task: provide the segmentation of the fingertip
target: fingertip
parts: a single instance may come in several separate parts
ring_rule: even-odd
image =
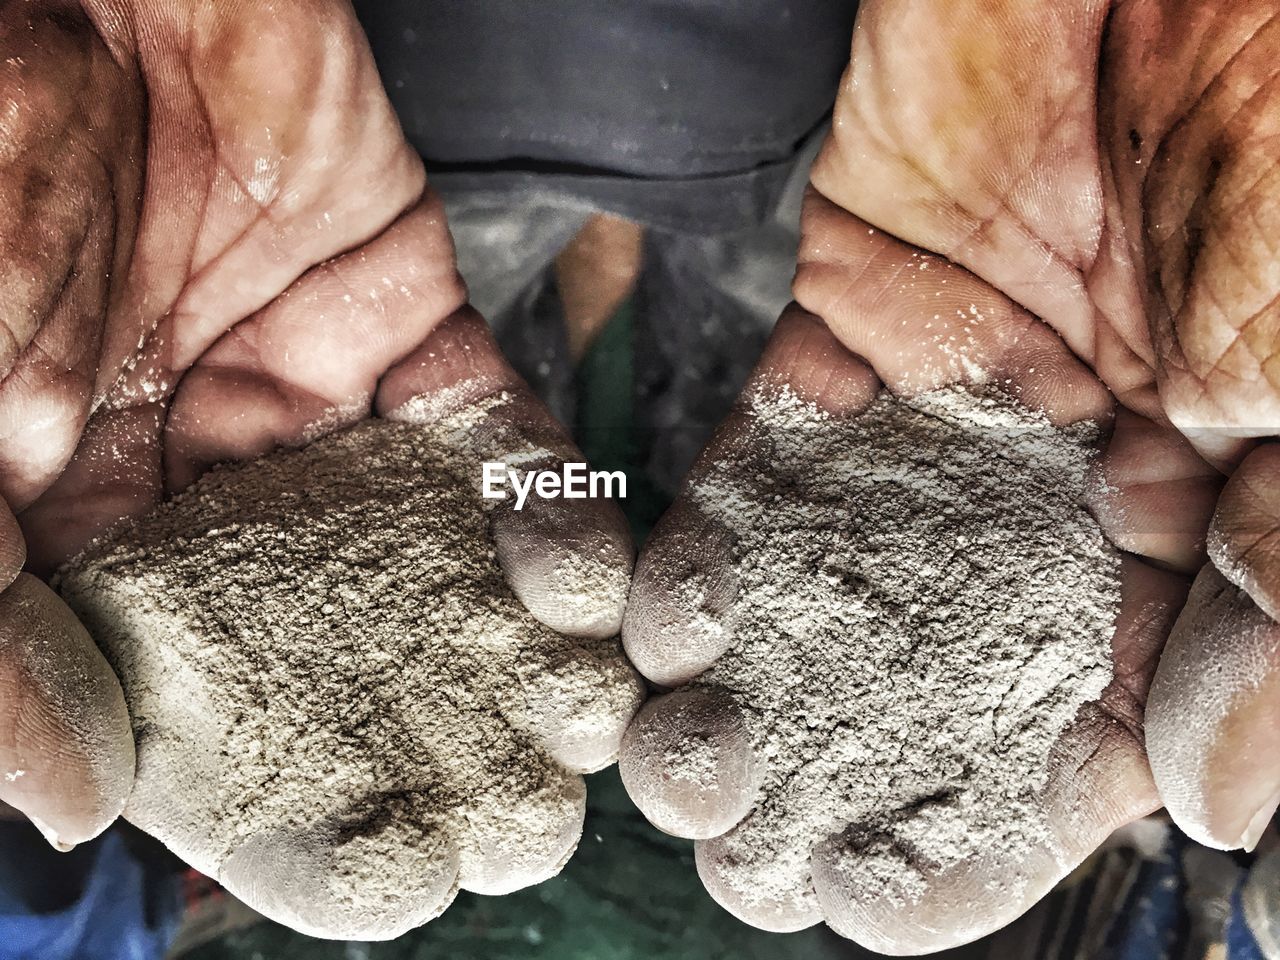
[[[377,391],[376,408],[381,416],[443,430],[442,439],[473,464],[475,485],[480,488],[485,462],[503,462],[519,470],[552,469],[583,459],[564,431],[504,359],[485,322],[473,308],[463,306],[435,328],[421,346],[386,374]],[[512,496],[493,505],[489,526],[507,582],[532,615],[559,633],[596,639],[619,633],[635,554],[628,525],[611,495],[624,489],[625,478],[610,474],[607,491],[597,486],[584,497],[541,497],[532,489],[517,510]],[[482,416],[468,417],[467,410],[482,410]],[[455,430],[452,421],[460,416],[464,422]]]
[[[644,684],[628,662],[616,640],[605,640],[590,645],[573,643],[550,653],[526,651],[517,669],[524,702],[504,709],[515,724],[535,738],[557,762],[576,774],[598,771],[616,760],[626,728],[644,699]]]
[[[363,833],[344,838],[338,824],[313,824],[292,831],[282,828],[263,830],[246,838],[221,864],[217,877],[226,889],[258,912],[311,937],[350,940],[390,940],[442,913],[456,896],[460,858],[459,847],[438,824],[414,824],[417,835],[409,839],[387,826],[385,833]]]
[[[1232,582],[1246,591],[1254,602],[1273,619],[1280,620],[1280,444],[1270,443],[1254,449],[1227,482],[1218,501],[1208,533],[1208,552],[1216,567]]]
[[[652,683],[673,687],[687,682],[711,666],[729,646],[733,637],[727,617],[738,590],[738,579],[731,565],[730,533],[685,498],[668,509],[651,534],[637,562],[622,628],[624,647],[633,664]]]
[[[1280,768],[1274,764],[1273,746],[1280,737],[1280,626],[1212,564],[1207,563],[1192,585],[1189,598],[1170,635],[1153,680],[1146,716],[1147,747],[1159,795],[1176,823],[1194,840],[1220,850],[1251,846],[1274,813],[1280,797]]]
[[[633,569],[633,550],[627,523],[613,501],[598,499],[571,500],[530,496],[520,511],[505,502],[495,508],[489,521],[499,563],[513,592],[533,616],[556,632],[570,636],[598,639],[619,634]]]
[[[128,712],[118,680],[88,634],[63,601],[39,579],[22,572],[0,596],[0,754],[4,766],[0,797],[31,817],[51,843],[64,850],[95,837],[120,815],[132,787],[135,762],[134,745]]]
[[[758,830],[757,814],[753,814],[728,833],[695,842],[695,867],[707,891],[718,904],[741,921],[762,930],[780,933],[796,932],[815,925],[824,919],[820,905],[804,878],[808,873],[808,851],[804,853],[804,863],[789,862],[781,868],[774,862],[746,862],[741,857],[742,849],[750,845],[737,843],[738,834]]]
[[[461,812],[464,835],[461,864],[458,875],[460,888],[483,895],[505,895],[542,882],[558,875],[579,845],[586,809],[586,788],[580,775],[548,765],[538,777],[500,787],[501,796],[485,796],[483,802]],[[520,830],[512,830],[512,824],[520,824]]]
[[[726,695],[704,690],[684,690],[650,699],[633,720],[624,737],[619,762],[620,775],[634,803],[651,823],[671,835],[694,839],[712,838],[732,828],[749,813],[762,777],[763,766],[757,759],[743,713]]]
[[[846,847],[846,839],[837,834],[816,846],[812,857],[814,889],[825,920],[837,933],[879,953],[894,956],[922,955],[962,946],[1009,924],[1044,894],[1067,871],[1047,847],[1040,845],[1014,849],[994,849],[941,870],[920,863],[914,890],[897,885],[880,886],[855,879],[869,875],[862,864],[869,852]],[[852,873],[847,869],[850,862],[856,865]]]

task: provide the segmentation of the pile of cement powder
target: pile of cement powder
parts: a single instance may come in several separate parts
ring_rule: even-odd
[[[748,457],[771,464],[764,479],[747,462],[723,461],[691,491],[698,505],[732,531],[739,596],[725,626],[734,637],[728,651],[692,686],[726,691],[744,711],[764,772],[751,813],[735,830],[704,845],[720,898],[737,913],[816,919],[820,916],[809,865],[814,846],[828,840],[834,870],[855,898],[903,904],[921,896],[927,875],[987,851],[1054,843],[1038,801],[1052,746],[1083,704],[1097,699],[1112,676],[1110,644],[1119,602],[1119,558],[1084,505],[1095,426],[1058,429],[999,390],[942,389],[904,403],[885,393],[858,418],[835,420],[786,390],[757,395]]]
[[[419,425],[379,420],[249,463],[213,469],[187,492],[93,546],[62,572],[61,592],[103,649],[123,684],[137,741],[138,777],[125,816],[257,909],[312,935],[369,939],[394,936],[439,914],[459,887],[483,893],[503,893],[555,875],[578,843],[585,806],[581,769],[610,762],[642,692],[616,641],[566,638],[535,621],[512,594],[499,568],[478,488],[480,464],[450,445],[470,429],[466,423]],[[607,607],[624,597],[629,571],[600,569],[593,581],[596,602]]]

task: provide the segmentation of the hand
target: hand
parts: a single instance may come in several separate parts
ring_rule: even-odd
[[[712,893],[744,919],[772,929],[792,929],[822,920],[869,947],[892,953],[924,953],[975,938],[1012,920],[1085,857],[1112,829],[1165,803],[1191,836],[1224,848],[1251,843],[1275,808],[1280,771],[1265,754],[1277,727],[1280,590],[1280,503],[1274,448],[1254,440],[1280,433],[1280,341],[1275,320],[1275,187],[1266,145],[1277,96],[1264,79],[1278,35],[1269,5],[1209,9],[1165,0],[1044,5],[875,0],[863,6],[830,138],[814,169],[795,288],[799,308],[783,318],[744,398],[694,470],[693,483],[747,442],[752,393],[783,384],[840,418],[858,416],[882,384],[903,397],[986,375],[1060,425],[1086,419],[1110,426],[1110,440],[1097,466],[1104,483],[1090,507],[1124,556],[1112,684],[1061,737],[1041,798],[1052,842],[1004,851],[925,876],[924,893],[899,904],[848,885],[815,853],[811,885],[771,904],[735,899],[722,836],[759,802],[757,757],[731,704],[719,697],[690,707],[682,691],[646,704],[624,743],[623,774],[636,801],[659,827],[699,839],[699,870]],[[732,652],[736,601],[731,536],[686,497],[674,506],[641,554],[623,633],[638,668],[658,684],[680,686]],[[718,776],[693,785],[667,775],[668,764],[651,746],[694,737],[710,743]],[[1212,559],[1175,629],[1191,575],[1204,566],[1206,536]]]
[[[427,188],[420,160],[404,140],[357,22],[345,0],[292,0],[266,5],[240,0],[35,0],[0,4],[0,152],[0,299],[6,336],[0,347],[0,495],[0,576],[13,583],[25,549],[31,569],[48,573],[118,519],[144,511],[218,461],[254,457],[282,444],[301,443],[424,395],[459,404],[507,390],[512,428],[569,459],[581,457],[500,356],[482,321],[467,306],[439,200]],[[0,599],[0,704],[0,796],[34,818],[63,846],[91,838],[120,813],[133,780],[133,744],[119,684],[81,626],[42,582],[23,574]],[[541,620],[567,633],[598,636],[616,632],[622,606],[566,616],[563,556],[595,538],[612,563],[629,571],[631,544],[616,508],[576,500],[556,510],[508,513],[494,526],[499,557],[516,593]]]

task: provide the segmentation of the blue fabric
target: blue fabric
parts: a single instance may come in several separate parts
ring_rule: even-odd
[[[112,831],[96,842],[97,850],[79,899],[63,910],[47,913],[33,913],[19,891],[0,885],[0,960],[161,960],[174,936],[180,919],[180,906],[176,882],[158,887],[148,883],[143,865],[130,854],[120,834]]]
[[[1185,886],[1174,850],[1179,843],[1176,839],[1164,848],[1160,857],[1145,862],[1124,906],[1116,911],[1114,926],[1108,938],[1106,957],[1110,960],[1163,960],[1171,955],[1184,913]]]
[[[1227,960],[1265,960],[1261,951],[1244,918],[1241,894],[1243,879],[1231,898],[1232,911],[1227,926]]]

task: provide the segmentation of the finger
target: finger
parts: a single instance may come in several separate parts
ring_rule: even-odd
[[[712,838],[734,827],[750,810],[761,782],[763,766],[756,755],[743,713],[728,696],[712,690],[681,690],[649,700],[626,730],[618,768],[629,795],[649,821],[668,834],[694,839]]]
[[[389,371],[378,388],[376,407],[381,416],[448,429],[457,453],[472,463],[478,491],[484,462],[503,462],[521,470],[558,469],[561,464],[584,459],[563,430],[502,357],[485,323],[470,309],[457,312],[431,334],[419,348]],[[589,638],[613,636],[619,631],[632,569],[633,548],[626,521],[613,499],[603,496],[543,498],[533,494],[518,511],[513,497],[492,502],[491,526],[499,561],[511,587],[530,613],[557,632]]]
[[[442,765],[456,767],[449,776],[451,782],[475,784],[474,791],[455,812],[462,850],[459,880],[461,888],[488,896],[509,893],[543,881],[559,873],[581,838],[585,809],[586,790],[582,778],[546,758],[514,772],[506,760],[488,760],[489,756],[517,757],[535,748],[500,720],[476,716],[467,719],[470,729],[459,730],[455,739],[484,742],[484,749],[462,749],[455,758],[441,758]],[[505,743],[501,750],[494,751],[494,743]]]
[[[729,614],[738,587],[731,563],[732,537],[723,525],[686,496],[677,500],[653,530],[637,563],[623,630],[624,644],[633,663],[650,681],[667,687],[688,682],[710,666],[733,642]],[[744,399],[724,422],[693,468],[693,475],[703,475],[718,461],[757,462],[764,471],[769,456],[753,429],[750,401],[756,394],[784,389],[836,416],[852,416],[869,406],[879,391],[879,383],[872,372],[837,341],[818,319],[793,306],[783,314],[744,392]]]
[[[631,662],[650,682],[672,688],[690,681],[712,665],[733,642],[728,617],[738,588],[731,562],[731,536],[723,525],[686,500],[678,500],[655,525],[637,562],[623,624],[624,647]]]
[[[1190,582],[1183,575],[1155,568],[1132,556],[1121,556],[1121,599],[1112,646],[1114,676],[1098,701],[1086,705],[1052,752],[1045,802],[1054,831],[1071,869],[1092,852],[1113,829],[1151,812],[1160,804],[1146,757],[1144,717],[1153,676],[1166,639],[1185,601]]]
[[[572,856],[582,835],[586,806],[586,789],[581,777],[549,765],[543,781],[537,784],[521,784],[526,789],[510,791],[498,772],[494,772],[494,791],[508,789],[501,797],[493,797],[485,808],[485,818],[469,821],[468,845],[459,884],[472,893],[499,896],[541,883],[558,875]],[[517,834],[510,829],[513,823],[530,825]]]
[[[422,814],[441,817],[459,852],[455,870],[458,887],[477,893],[498,894],[511,892],[552,877],[563,867],[581,835],[585,808],[585,784],[580,776],[564,768],[538,749],[537,740],[511,721],[510,702],[518,696],[509,660],[498,649],[477,651],[476,658],[457,650],[452,660],[458,678],[419,692],[404,708],[403,717],[420,742],[429,746],[432,762],[425,770],[400,772],[412,802],[426,801],[426,809],[402,811],[411,821]],[[493,690],[497,698],[487,706],[475,691]],[[375,802],[384,805],[396,802],[394,791]],[[394,843],[383,854],[389,859],[395,859]]]
[[[1055,425],[1108,418],[1112,404],[1111,395],[1055,332],[984,281],[946,259],[928,254],[877,230],[813,192],[806,201],[805,230],[794,288],[798,303],[822,318],[845,347],[867,360],[890,389],[907,397],[952,384],[995,383],[1005,388],[1029,408],[1044,413]]]
[[[751,837],[766,831],[765,849],[777,849],[778,822],[757,812],[744,816],[755,800],[764,768],[747,738],[741,711],[709,691],[679,692],[645,707],[628,732],[622,759],[629,793],[658,826],[678,834],[699,837],[695,855],[699,874],[714,899],[739,918],[770,931],[798,930],[818,922],[822,916],[806,885],[789,883],[797,869],[807,877],[808,851],[782,864],[752,854]],[[689,681],[712,664],[732,643],[732,611],[738,589],[732,562],[733,541],[726,531],[687,495],[668,512],[650,538],[637,569],[623,636],[634,663],[654,682],[673,685]],[[786,392],[837,417],[856,416],[876,398],[881,385],[867,365],[848,351],[818,319],[795,306],[785,311],[739,403],[692,470],[704,486],[718,462],[729,461],[766,476],[772,454],[769,438],[755,427],[752,405],[756,397]],[[714,771],[715,786],[673,779],[673,771],[685,770],[701,756],[701,766]]]
[[[278,830],[258,832],[241,843],[224,862],[216,877],[228,891],[266,916],[309,936],[353,940],[389,940],[438,916],[455,899],[459,864],[459,848],[441,824],[413,822],[384,817],[385,832],[361,836],[358,842],[346,842],[340,822],[305,826],[294,831]],[[373,884],[379,895],[371,898],[364,891],[369,875],[384,876],[392,872],[412,879],[398,888],[386,883]],[[411,830],[412,836],[398,835],[396,830]],[[376,797],[371,815],[379,813]]]
[[[1043,838],[1036,842],[986,844],[979,854],[942,869],[920,862],[912,891],[856,882],[871,875],[863,861],[876,855],[876,845],[861,837],[838,835],[818,843],[813,855],[813,885],[827,922],[839,932],[872,949],[896,955],[925,953],[957,946],[999,929],[1022,914],[1081,862],[1116,828],[1151,812],[1159,803],[1143,753],[1142,712],[1159,648],[1177,612],[1186,587],[1184,579],[1128,558],[1123,561],[1121,606],[1112,643],[1116,675],[1098,702],[1086,705],[1051,755],[1047,781],[1037,800],[1043,810]],[[906,843],[905,838],[888,838],[888,843]]]
[[[0,767],[0,798],[29,816],[52,844],[64,850],[100,834],[123,810],[133,781],[135,754],[129,718],[120,686],[104,657],[64,603],[43,583],[29,574],[20,574],[0,596]]]
[[[514,592],[525,606],[540,622],[565,635],[596,639],[616,636],[621,628],[632,568],[632,550],[628,526],[613,502],[600,499],[573,501],[564,498],[544,499],[535,497],[527,501],[520,512],[498,505],[491,516],[491,529],[501,566]],[[541,468],[554,469],[556,462],[548,459]]]
[[[1188,601],[1170,636],[1157,671],[1147,713],[1147,739],[1152,769],[1162,798],[1171,816],[1188,835],[1202,844],[1222,849],[1253,848],[1280,803],[1280,767],[1275,764],[1274,745],[1280,737],[1280,625],[1256,605],[1247,592],[1234,585],[1211,563],[1205,565],[1193,584]]]
[[[1090,505],[1108,538],[1118,547],[1183,572],[1196,572],[1205,560],[1205,537],[1223,482],[1221,475],[1199,456],[1189,441],[1171,426],[1161,425],[1121,408],[1117,412],[1113,434],[1094,468],[1096,481]]]
[[[441,321],[461,306],[465,297],[439,199],[430,192],[372,242],[309,270],[266,308],[228,331],[202,355],[178,386],[165,431],[166,480],[169,491],[183,490],[214,462],[253,458],[280,446],[302,443],[369,416],[377,383],[384,372],[415,349]]]
[[[875,952],[897,956],[925,954],[966,944],[1012,921],[1046,893],[1065,872],[1048,846],[991,849],[941,870],[923,869],[919,881],[923,892],[911,901],[876,899],[850,882],[847,875],[852,865],[872,854],[838,836],[819,844],[813,852],[813,885],[824,919],[836,932]]]
[[[504,713],[513,724],[535,738],[550,755],[567,769],[577,773],[595,772],[616,761],[627,725],[644,699],[644,684],[623,656],[616,640],[567,640],[559,645],[547,638],[547,642],[523,647],[516,670],[522,695],[520,704],[505,704]]]
[[[784,816],[769,816],[756,809],[729,831],[717,837],[697,841],[695,845],[695,863],[699,877],[714,900],[742,921],[763,930],[774,932],[795,932],[824,920],[822,909],[810,886],[810,851],[808,847],[796,848],[790,836],[793,826]],[[805,813],[796,811],[801,819]]]
[[[1280,620],[1280,444],[1272,443],[1255,449],[1228,481],[1217,506],[1208,538],[1210,555],[1215,565],[1232,583],[1246,591],[1252,600],[1275,620]]]

